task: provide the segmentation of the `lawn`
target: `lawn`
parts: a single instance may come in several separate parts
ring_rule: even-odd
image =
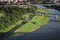
[[[34,16],[34,18],[23,26],[16,30],[15,32],[19,32],[28,33],[34,31],[39,28],[40,28],[42,24],[43,26],[46,22],[47,24],[48,18],[49,17],[41,16]]]

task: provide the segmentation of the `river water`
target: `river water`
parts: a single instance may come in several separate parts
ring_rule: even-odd
[[[6,40],[60,40],[60,22],[54,21],[50,21],[45,25],[44,25],[36,31],[23,36],[18,36],[9,38]],[[51,13],[53,14],[56,13],[60,13],[59,11],[52,9],[47,9],[48,8],[41,6],[43,5],[37,5],[37,7],[41,8],[46,9]],[[50,19],[54,19],[55,15],[51,15]],[[58,16],[58,20],[60,20],[60,16]]]

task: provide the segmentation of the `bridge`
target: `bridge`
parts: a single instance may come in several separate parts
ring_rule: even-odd
[[[53,5],[60,6],[60,3],[56,3],[52,4],[43,4],[41,5],[48,6],[52,6]]]
[[[49,15],[50,15],[49,17],[52,17],[52,18],[50,19],[50,21],[60,21],[60,13],[54,13],[54,14],[51,13]],[[36,13],[36,15],[45,15],[46,13]],[[52,18],[54,18],[52,19]],[[53,16],[53,17],[52,16]]]
[[[51,16],[50,21],[60,21],[59,19],[60,13],[59,15],[57,14],[50,14],[50,18]]]
[[[58,21],[58,18],[60,22],[60,17],[59,16],[60,16],[60,12],[54,9],[46,8],[43,5],[47,5],[47,4],[38,4],[38,5],[34,5],[33,3],[32,5],[37,6],[38,8],[43,8],[49,11],[50,13],[49,15],[50,15],[51,18],[51,15],[55,17],[53,17],[55,21]],[[41,12],[38,12],[36,13],[38,16],[40,13],[41,15],[43,14],[43,15],[47,13],[43,13],[43,12],[42,13]],[[48,4],[48,5],[54,5],[54,4]],[[53,19],[50,19],[50,20],[53,20]],[[59,4],[60,5],[60,4]],[[48,14],[48,13],[47,14]],[[58,17],[59,17],[59,18]]]

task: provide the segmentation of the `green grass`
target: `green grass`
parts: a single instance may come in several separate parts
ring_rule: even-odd
[[[23,26],[16,30],[15,32],[22,32],[25,33],[23,32],[28,33],[34,31],[39,28],[39,27],[47,22],[48,17],[40,16],[35,16],[34,18]],[[36,23],[33,23],[34,22]]]
[[[14,24],[13,24],[7,28],[3,29],[5,30],[0,30],[0,33],[4,33],[9,31],[13,28],[16,27],[16,26],[21,24],[23,20],[19,20],[21,21],[18,21]],[[29,16],[29,14],[22,15],[25,17],[26,20]]]
[[[36,12],[40,12],[49,14],[48,10],[38,8]]]

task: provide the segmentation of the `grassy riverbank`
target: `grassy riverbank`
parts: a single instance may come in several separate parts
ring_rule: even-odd
[[[42,16],[34,16],[34,18],[23,26],[21,27],[17,30],[14,32],[25,32],[26,33],[31,32],[35,30],[40,27],[40,26],[44,24],[48,21],[48,17]]]
[[[42,16],[36,16],[38,15],[34,16],[32,20],[27,23],[23,26],[17,29],[13,34],[13,36],[17,36],[29,33],[34,31],[38,29],[43,25],[45,25],[48,21],[48,17]]]
[[[2,24],[0,23],[1,25],[0,25],[1,27],[0,28],[2,28],[2,29],[0,29],[0,33],[12,32],[9,30],[14,29],[12,30],[13,32],[11,34],[16,35],[16,34],[25,34],[25,33],[29,33],[32,32],[38,29],[38,28],[40,28],[42,25],[44,25],[45,23],[47,23],[48,19],[47,15],[50,13],[47,10],[44,10],[44,9],[40,9],[33,6],[33,7],[30,8],[28,7],[28,8],[18,8],[17,6],[15,9],[14,7],[9,7],[9,11],[7,12],[7,9],[3,11],[5,12],[5,15],[3,16],[3,20],[1,15],[1,18],[2,20],[0,20],[0,22],[2,21]],[[35,12],[42,12],[42,13],[46,13],[43,16],[38,14],[38,15],[34,14]],[[18,25],[22,24],[23,26],[19,26],[19,28],[14,30],[15,27],[17,27]],[[32,17],[32,19],[28,19]],[[30,20],[29,22],[28,20]],[[31,16],[32,15],[32,16]],[[33,15],[34,15],[34,16]],[[33,17],[32,16],[33,16]],[[13,31],[14,30],[14,31]],[[16,30],[16,31],[15,31]]]
[[[36,12],[40,12],[45,13],[45,16],[43,15],[44,16],[40,15],[35,15],[32,19],[32,20],[26,23],[26,24],[19,28],[13,33],[11,34],[16,35],[20,35],[32,32],[36,30],[41,27],[41,26],[46,24],[48,22],[48,18],[49,14],[48,16],[49,12],[47,10],[41,9],[38,8],[36,11]]]

